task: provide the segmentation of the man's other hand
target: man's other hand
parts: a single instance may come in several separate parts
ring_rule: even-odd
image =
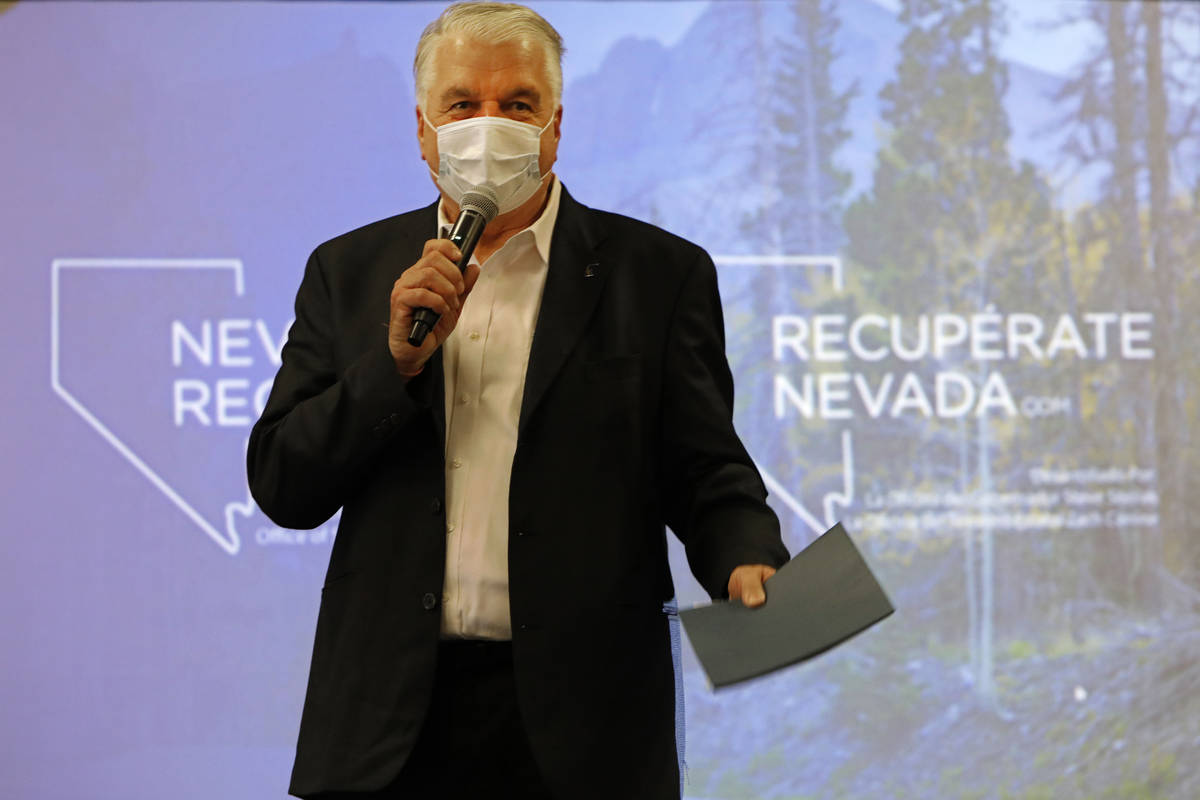
[[[462,306],[479,275],[478,265],[470,265],[464,275],[454,263],[461,255],[458,249],[446,238],[426,241],[422,257],[395,281],[390,298],[389,348],[399,373],[411,377],[420,372],[425,362],[450,334],[457,323]],[[440,315],[440,319],[421,347],[417,348],[408,344],[407,338],[411,330],[414,310],[422,307],[429,308]]]
[[[732,571],[728,584],[728,595],[731,600],[740,600],[745,606],[753,608],[763,605],[767,599],[763,583],[776,573],[776,569],[767,565],[755,564],[738,566]]]

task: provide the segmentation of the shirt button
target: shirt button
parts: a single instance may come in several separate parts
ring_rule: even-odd
[[[480,331],[474,330],[469,333],[469,338],[473,341],[479,340],[480,336]]]
[[[446,527],[447,533],[453,533],[455,529],[455,525],[452,523],[448,523]]]
[[[437,597],[431,592],[426,592],[422,598],[422,607],[426,610],[433,610],[437,605]]]
[[[454,458],[451,462],[451,467],[455,469],[461,468],[462,462],[459,458]]]
[[[460,404],[468,404],[470,401],[470,395],[464,393],[459,396],[459,400]]]

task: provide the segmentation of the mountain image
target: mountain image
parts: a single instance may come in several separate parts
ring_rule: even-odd
[[[791,3],[712,3],[679,41],[668,47],[651,38],[628,37],[616,42],[595,74],[574,81],[565,89],[566,116],[558,170],[574,193],[589,203],[653,221],[718,253],[767,253],[771,245],[746,236],[744,221],[767,207],[788,205],[790,199],[779,191],[779,116],[801,116],[805,109],[783,103],[782,44],[795,39],[795,14]],[[893,13],[869,0],[844,0],[830,7],[838,20],[830,79],[838,90],[854,86],[844,123],[851,136],[831,156],[852,178],[847,198],[868,188],[882,133],[878,93],[894,71],[904,30]],[[1043,129],[1056,115],[1055,95],[1064,80],[1019,63],[1010,63],[1010,80],[1004,103],[1014,127],[1010,153],[1049,174],[1058,170],[1060,137]]]

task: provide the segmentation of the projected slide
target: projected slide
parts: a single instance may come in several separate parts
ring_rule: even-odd
[[[714,693],[683,640],[685,796],[694,800],[938,798],[1200,798],[1200,493],[1196,493],[1200,301],[1200,4],[1047,0],[749,0],[742,2],[534,3],[566,38],[563,136],[556,173],[580,202],[650,221],[705,246],[718,264],[739,431],[763,475],[792,553],[841,520],[898,609],[884,624],[809,664]],[[339,517],[307,532],[276,527],[250,500],[243,468],[247,436],[270,391],[307,254],[328,238],[436,198],[417,147],[410,59],[420,31],[443,7],[433,3],[16,3],[0,3],[0,262],[4,270],[4,613],[0,687],[0,796],[29,799],[285,798],[322,582]],[[681,606],[707,601],[672,537],[671,560]]]

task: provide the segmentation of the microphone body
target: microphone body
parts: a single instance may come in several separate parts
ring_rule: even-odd
[[[463,195],[460,205],[460,212],[448,235],[449,240],[461,251],[461,257],[456,264],[464,273],[475,248],[486,226],[498,213],[495,195],[488,186],[478,186]],[[414,311],[412,327],[407,339],[410,346],[419,347],[440,318],[439,314],[428,308],[421,307]]]

